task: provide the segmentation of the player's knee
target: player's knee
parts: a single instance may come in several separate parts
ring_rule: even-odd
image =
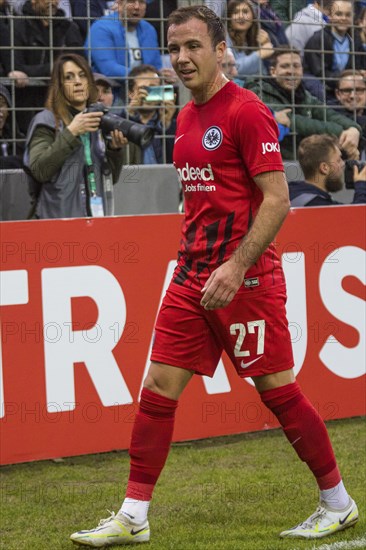
[[[152,363],[144,382],[144,387],[155,393],[159,394],[174,400],[177,400],[191,377],[193,373],[190,371],[161,364],[156,363]]]

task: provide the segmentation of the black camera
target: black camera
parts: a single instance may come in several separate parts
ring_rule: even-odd
[[[354,189],[354,180],[353,171],[355,165],[358,169],[358,171],[360,171],[366,166],[366,162],[364,161],[352,160],[346,160],[345,163],[344,177],[345,183],[345,187],[348,189]]]
[[[102,102],[97,102],[92,104],[87,108],[86,112],[98,112],[102,111],[104,114],[101,119],[100,127],[102,132],[105,137],[112,131],[116,129],[121,131],[128,140],[129,141],[143,148],[149,145],[154,136],[154,130],[147,126],[131,121],[109,112],[108,108]]]

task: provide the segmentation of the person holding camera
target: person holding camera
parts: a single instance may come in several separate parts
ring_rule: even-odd
[[[338,205],[343,203],[334,200],[331,194],[341,190],[344,185],[345,162],[336,137],[326,134],[318,134],[304,138],[300,143],[298,149],[298,159],[304,175],[305,181],[294,181],[289,183],[290,202],[292,207],[305,206],[319,206]],[[351,167],[355,191],[352,204],[366,203],[366,163],[354,161]]]
[[[104,112],[100,110],[94,111],[88,109],[97,98],[97,91],[91,70],[86,60],[77,54],[64,54],[56,60],[52,73],[45,109],[37,114],[31,122],[27,135],[24,162],[25,169],[31,178],[30,189],[34,204],[34,218],[65,218],[89,216],[99,217],[113,213],[113,183],[117,182],[123,163],[123,147],[128,141],[119,129],[113,129],[106,138],[98,131]]]
[[[122,111],[121,116],[135,122],[146,125],[154,131],[155,137],[147,147],[135,149],[129,143],[130,155],[134,164],[151,164],[172,163],[175,130],[176,128],[175,119],[176,107],[174,90],[172,86],[161,86],[161,80],[154,65],[143,64],[132,69],[129,75],[128,92],[129,99],[127,109]]]

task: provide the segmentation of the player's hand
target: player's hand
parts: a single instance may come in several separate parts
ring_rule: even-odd
[[[115,129],[108,135],[110,136],[109,149],[120,149],[128,143],[127,139],[121,131],[117,129]]]
[[[72,121],[67,127],[71,133],[75,136],[79,136],[85,133],[90,132],[94,132],[98,130],[100,123],[102,117],[104,113],[101,111],[96,112],[81,112],[76,115]]]
[[[235,258],[231,258],[213,272],[207,281],[204,287],[201,291],[203,295],[200,304],[207,310],[211,310],[226,307],[233,299],[243,282],[244,278],[245,270]]]

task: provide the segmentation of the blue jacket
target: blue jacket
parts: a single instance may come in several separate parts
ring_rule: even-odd
[[[129,70],[129,56],[126,50],[126,35],[125,28],[120,21],[116,13],[102,17],[102,18],[94,22],[90,29],[90,33],[85,42],[86,54],[91,47],[91,52],[92,68],[94,72],[102,73],[107,76],[122,77],[127,77]],[[142,53],[142,63],[152,65],[161,70],[162,65],[161,56],[159,50],[157,34],[153,26],[148,22],[141,20],[136,27],[138,39]],[[107,49],[100,49],[104,46]]]

